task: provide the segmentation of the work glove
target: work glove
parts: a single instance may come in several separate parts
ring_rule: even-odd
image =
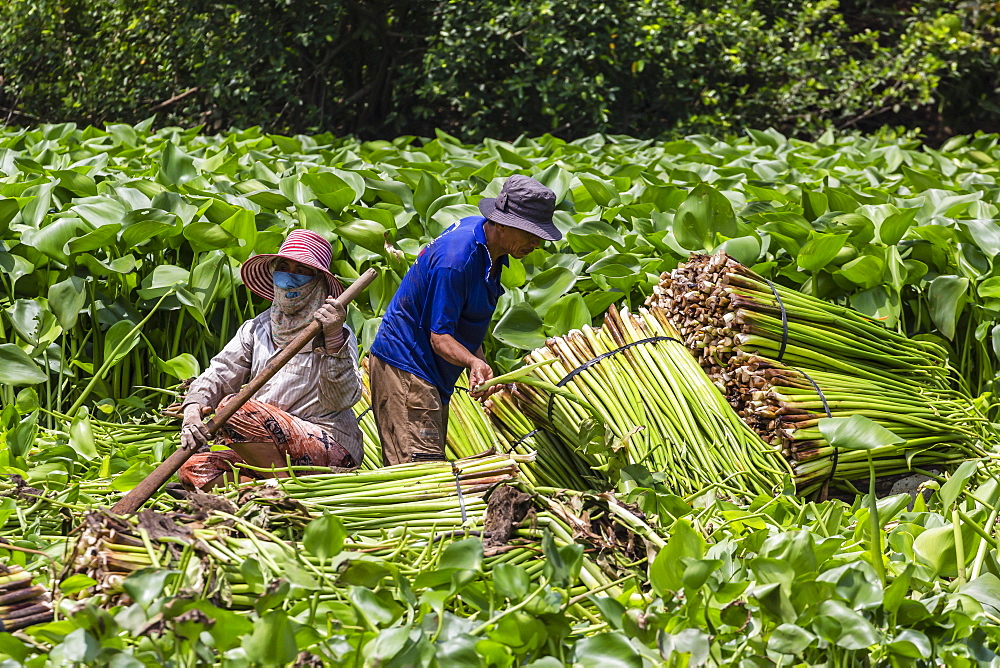
[[[327,349],[339,349],[343,343],[343,327],[346,320],[346,308],[337,301],[335,297],[330,296],[319,310],[314,314],[314,318],[321,324]]]
[[[181,430],[181,448],[190,450],[197,449],[208,444],[211,435],[203,421],[203,416],[211,412],[211,408],[203,406],[197,403],[192,403],[184,406],[184,415]]]

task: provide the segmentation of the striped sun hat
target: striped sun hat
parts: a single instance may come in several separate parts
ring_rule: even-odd
[[[272,275],[272,261],[279,257],[289,259],[314,268],[325,275],[332,296],[339,296],[343,291],[342,283],[329,271],[332,254],[332,248],[329,242],[319,234],[308,230],[297,229],[290,232],[276,254],[262,254],[254,256],[245,261],[240,270],[241,278],[248,289],[255,294],[268,300],[274,300],[274,285]]]

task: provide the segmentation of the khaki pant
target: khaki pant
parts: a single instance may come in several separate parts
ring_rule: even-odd
[[[448,414],[448,404],[442,402],[439,391],[431,384],[408,372],[392,366],[372,355],[369,359],[370,384],[373,412],[382,446],[383,463],[387,465],[430,460],[445,460],[444,453]]]

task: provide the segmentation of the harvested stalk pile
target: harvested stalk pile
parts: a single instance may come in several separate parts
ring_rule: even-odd
[[[53,613],[49,595],[43,586],[32,585],[34,575],[17,565],[6,566],[0,563],[0,632],[10,632],[37,624],[53,621]]]
[[[661,308],[713,381],[725,392],[729,401],[743,419],[792,462],[799,491],[810,492],[829,480],[849,480],[866,477],[867,457],[864,452],[836,452],[817,429],[820,418],[864,415],[904,439],[903,443],[873,451],[877,475],[887,475],[978,456],[996,441],[986,417],[975,407],[962,382],[948,364],[946,350],[931,342],[912,340],[848,308],[822,301],[791,289],[772,284],[723,253],[696,256],[670,273],[665,273],[646,304]]]
[[[635,463],[663,473],[677,494],[688,494],[715,484],[740,496],[774,493],[789,472],[786,462],[741,421],[687,351],[673,327],[656,310],[621,314],[612,306],[601,328],[587,327],[547,341],[546,347],[537,349],[525,358],[528,363],[556,360],[538,368],[515,385],[514,395],[528,416],[597,468],[607,470]]]
[[[108,605],[127,603],[125,580],[132,572],[149,568],[170,568],[178,574],[170,585],[172,593],[193,592],[233,609],[250,609],[268,584],[280,579],[315,590],[320,601],[342,599],[355,562],[362,571],[373,558],[390,559],[401,574],[412,578],[435,569],[452,543],[471,537],[484,539],[483,570],[487,573],[501,565],[522,567],[527,578],[536,584],[545,577],[546,560],[540,558],[547,549],[572,547],[580,555],[580,584],[568,591],[574,598],[568,609],[573,616],[596,624],[600,619],[588,595],[598,591],[620,596],[626,581],[638,586],[645,579],[646,545],[665,546],[665,538],[612,496],[548,489],[544,494],[500,484],[502,476],[482,477],[489,466],[499,464],[503,458],[488,457],[469,465],[465,472],[476,502],[463,526],[438,522],[431,528],[398,515],[386,517],[382,534],[351,530],[361,507],[381,498],[383,507],[398,507],[390,493],[380,498],[375,485],[360,483],[361,494],[353,499],[344,494],[334,505],[329,496],[314,506],[314,513],[303,512],[304,503],[273,487],[246,486],[237,491],[240,501],[238,510],[220,497],[204,495],[193,500],[191,512],[156,513],[148,510],[126,519],[99,512],[88,513],[65,574],[84,574],[97,582],[91,593],[101,594]],[[326,522],[329,515],[337,515],[347,532],[343,555],[335,561],[309,550],[310,521]],[[389,470],[400,487],[422,489],[435,479],[426,465],[402,465]],[[296,527],[290,537],[282,538],[274,533],[275,523]],[[11,588],[20,587],[24,576],[11,576]],[[342,477],[367,478],[367,474],[338,474]],[[271,508],[263,516],[258,505]],[[324,524],[322,533],[333,530]]]
[[[392,466],[373,471],[362,471],[277,479],[278,484],[288,497],[296,501],[313,514],[331,513],[340,518],[351,535],[372,538],[379,538],[404,532],[425,534],[460,530],[469,523],[480,523],[486,508],[485,494],[495,485],[515,480],[519,475],[519,462],[529,461],[531,456],[486,454],[447,463],[417,463]]]
[[[502,439],[511,444],[508,451],[523,455],[537,453],[534,461],[523,464],[521,470],[523,477],[533,485],[580,490],[588,490],[596,486],[602,488],[606,486],[606,478],[593,468],[601,463],[595,456],[577,451],[570,447],[562,440],[542,429],[537,428],[525,413],[512,393],[505,390],[490,397],[484,404],[493,426]]]

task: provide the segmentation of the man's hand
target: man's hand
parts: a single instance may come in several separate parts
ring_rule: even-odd
[[[494,375],[490,366],[483,359],[475,358],[470,367],[469,380],[469,393],[471,397],[478,399],[484,399],[499,390],[501,386],[496,386],[483,391],[475,391],[478,386],[491,380]]]
[[[181,431],[181,447],[188,450],[197,449],[203,445],[207,445],[210,435],[207,428],[203,422],[203,415],[211,412],[211,408],[195,403],[191,403],[184,407],[184,416]]]
[[[328,343],[338,341],[342,343],[343,339],[342,329],[346,320],[346,308],[337,301],[335,297],[329,296],[324,304],[313,316],[322,326],[325,339]]]

